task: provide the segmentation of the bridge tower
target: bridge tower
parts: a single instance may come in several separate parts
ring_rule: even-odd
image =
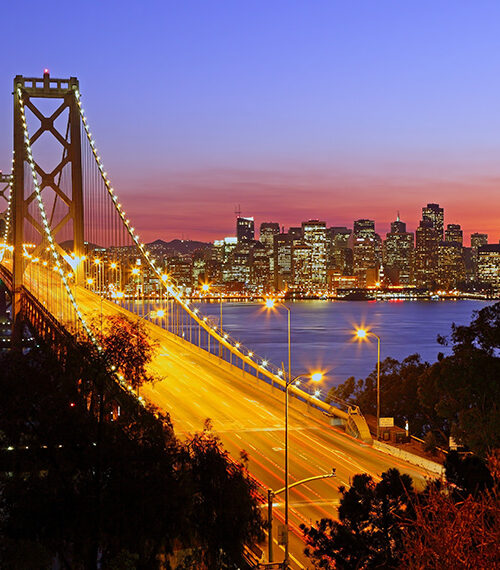
[[[42,78],[27,78],[19,75],[14,78],[14,160],[13,173],[12,232],[14,249],[13,256],[13,288],[12,311],[13,330],[15,336],[20,334],[23,276],[26,266],[23,250],[27,227],[39,237],[39,249],[47,245],[46,236],[42,224],[37,221],[30,211],[32,203],[36,203],[36,195],[30,180],[31,168],[25,168],[28,164],[25,140],[25,128],[21,106],[21,99],[25,110],[29,110],[37,122],[38,127],[30,137],[31,146],[45,133],[49,133],[59,146],[61,161],[47,173],[36,160],[37,152],[33,151],[33,161],[43,199],[50,196],[64,206],[65,212],[62,218],[51,223],[51,231],[57,242],[57,235],[64,227],[66,235],[71,233],[74,253],[80,257],[84,255],[84,225],[80,114],[75,91],[78,90],[78,78],[60,79],[51,78],[48,70],[45,70]],[[38,101],[42,99],[54,100],[57,106],[55,110],[46,116],[42,110],[47,106]],[[57,120],[67,116],[65,132],[60,132]],[[61,182],[64,169],[65,179],[70,181],[69,185]],[[76,277],[81,281],[81,270]]]

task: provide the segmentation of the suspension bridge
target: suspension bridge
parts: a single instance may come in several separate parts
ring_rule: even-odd
[[[13,343],[21,342],[25,328],[57,349],[65,338],[85,338],[100,348],[95,316],[122,314],[142,321],[161,348],[151,367],[164,379],[152,386],[145,386],[137,397],[140,404],[150,401],[169,412],[178,434],[200,430],[208,417],[228,450],[236,460],[243,449],[249,454],[249,470],[265,489],[277,489],[283,486],[283,406],[286,383],[293,373],[264,360],[222,328],[222,322],[203,316],[164,269],[162,262],[149,252],[126,213],[106,171],[86,117],[77,78],[53,79],[47,69],[41,78],[15,77],[13,90],[14,122],[12,170],[0,177],[0,200],[4,201],[3,226],[0,247],[1,311],[10,302]],[[347,484],[354,473],[367,472],[376,476],[393,465],[419,479],[427,474],[422,470],[371,449],[371,434],[359,409],[339,401],[329,404],[290,384],[290,483],[330,471],[334,465],[337,470],[337,481],[327,479],[293,489],[290,496],[291,564],[298,569],[306,567],[299,523],[311,524],[325,516],[334,516],[339,484]],[[119,388],[131,392],[130,379],[114,376]],[[277,504],[276,517],[282,518],[282,503]]]

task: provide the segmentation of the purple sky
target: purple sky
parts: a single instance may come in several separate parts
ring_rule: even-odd
[[[412,231],[418,223],[422,205],[435,201],[445,208],[445,223],[461,223],[467,236],[474,231],[488,232],[491,242],[500,240],[500,6],[499,2],[431,1],[259,1],[98,1],[74,2],[27,0],[2,6],[3,35],[0,93],[0,168],[9,168],[12,136],[12,78],[17,74],[36,77],[47,66],[54,77],[78,76],[84,103],[103,161],[135,227],[146,240],[179,237],[210,240],[234,233],[234,209],[240,203],[242,214],[288,226],[316,217],[332,225],[351,225],[354,218],[374,218],[378,232],[386,232],[398,209]]]

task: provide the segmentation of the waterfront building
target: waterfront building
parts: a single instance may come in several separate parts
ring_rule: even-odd
[[[237,217],[236,232],[237,242],[240,243],[243,241],[253,241],[255,236],[254,233],[254,217]]]
[[[274,286],[277,291],[288,288],[289,285],[293,283],[292,270],[292,251],[294,239],[292,234],[287,233],[282,233],[274,235],[274,249],[273,253],[274,257]]]
[[[432,203],[428,203],[427,206],[422,208],[422,220],[427,220],[431,222],[438,235],[439,242],[443,240],[444,218],[444,209],[438,206],[439,204]]]
[[[260,226],[259,240],[264,246],[269,257],[269,270],[272,274],[274,271],[274,257],[273,253],[274,247],[274,236],[280,233],[279,223],[274,222],[263,222]]]
[[[437,280],[439,241],[440,243],[439,231],[435,229],[433,222],[428,219],[422,219],[419,226],[416,230],[415,243],[414,277],[417,287],[423,287],[429,289],[434,288]]]
[[[259,241],[255,241],[250,250],[250,256],[249,260],[250,268],[250,283],[252,288],[257,291],[264,292],[268,291],[270,286],[270,260],[273,258],[269,254],[266,246]]]
[[[352,251],[350,244],[352,230],[345,227],[332,227],[328,229],[328,237],[327,241],[328,247],[328,253],[327,266],[329,270],[333,270],[333,274],[340,272],[341,275],[352,275]]]
[[[293,281],[296,287],[306,291],[313,283],[313,247],[305,243],[299,243],[294,244],[292,248],[292,265]]]
[[[407,232],[405,223],[400,220],[398,215],[397,220],[391,223],[391,231],[386,234],[386,238],[383,247],[383,257],[384,279],[388,284],[397,285],[408,285],[412,283],[413,275],[414,239],[413,233]]]
[[[478,279],[482,284],[487,285],[492,289],[495,294],[500,295],[500,244],[489,244],[487,245],[483,245],[478,248]]]
[[[359,286],[364,287],[368,285],[368,280],[378,282],[378,272],[380,265],[380,255],[381,251],[380,244],[380,238],[375,231],[375,224],[373,220],[364,219],[354,220],[353,245],[353,274],[357,277]],[[377,274],[374,280],[373,274]]]
[[[457,241],[441,241],[438,247],[438,268],[436,281],[439,286],[447,290],[453,289],[458,287],[458,285],[465,282],[465,267],[463,253],[463,248],[461,243]]]
[[[488,235],[484,233],[472,233],[471,236],[471,250],[472,256],[473,272],[474,280],[478,281],[478,251],[479,247],[483,246],[488,244]]]
[[[318,220],[311,220],[302,223],[303,242],[311,247],[310,258],[311,256],[311,279],[312,283],[326,285],[326,272],[327,250],[327,238],[326,223]]]

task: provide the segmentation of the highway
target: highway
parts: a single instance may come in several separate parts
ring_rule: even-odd
[[[146,385],[141,388],[141,396],[170,414],[178,438],[185,438],[197,431],[201,431],[207,418],[211,420],[213,432],[219,436],[224,446],[236,461],[244,450],[248,456],[248,470],[261,486],[262,495],[266,496],[268,488],[276,490],[284,486],[284,392],[271,387],[255,377],[203,351],[148,321],[143,321],[151,337],[158,342],[159,348],[151,366],[151,371],[163,378],[153,385]],[[419,487],[432,475],[424,470],[374,450],[371,446],[346,435],[342,429],[330,426],[328,417],[291,398],[289,410],[289,450],[290,484],[309,477],[329,473],[336,468],[336,477],[315,481],[290,489],[290,566],[296,570],[313,567],[303,553],[304,547],[299,526],[302,522],[310,526],[323,517],[336,518],[340,485],[348,486],[354,474],[365,472],[379,480],[381,473],[393,466],[411,476]],[[78,288],[76,294],[79,306],[86,315],[96,317],[120,312],[132,318],[138,318],[109,301],[101,301],[99,297],[83,288]],[[277,527],[284,519],[284,495],[279,495],[274,499],[274,561],[283,560],[283,547],[277,544]],[[261,545],[265,556],[267,561],[267,545]],[[267,506],[263,505],[263,516],[267,517]]]

